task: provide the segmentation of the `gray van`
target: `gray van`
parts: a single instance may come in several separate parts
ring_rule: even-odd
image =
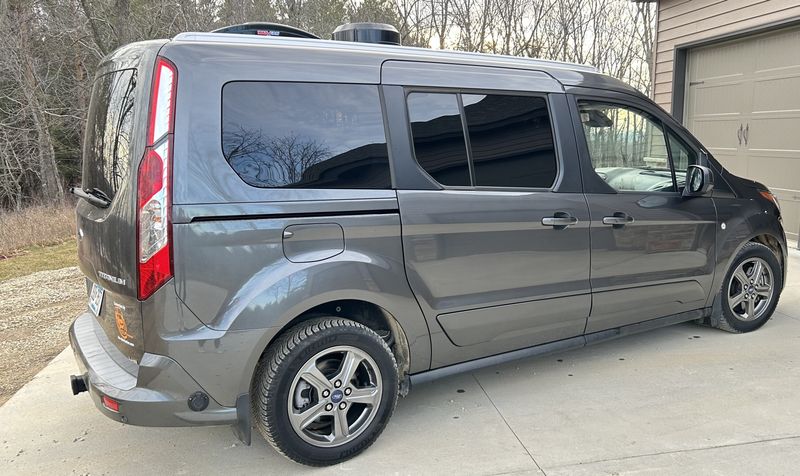
[[[589,67],[541,60],[309,38],[267,30],[267,34],[183,33],[169,40],[139,42],[123,47],[103,60],[95,78],[86,129],[82,186],[76,189],[80,267],[86,278],[89,306],[72,324],[69,337],[82,374],[71,377],[73,393],[87,391],[102,414],[126,424],[152,426],[227,425],[248,445],[253,424],[278,451],[304,465],[329,465],[351,458],[373,443],[385,427],[397,402],[414,384],[508,360],[569,349],[675,323],[694,321],[733,332],[750,332],[765,324],[774,312],[785,280],[787,247],[777,200],[764,185],[732,175],[680,124],[638,91]]]

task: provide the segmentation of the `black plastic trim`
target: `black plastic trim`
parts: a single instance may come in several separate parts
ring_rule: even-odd
[[[251,445],[251,404],[249,394],[242,394],[237,398],[236,402],[237,422],[232,426],[234,433],[241,442],[247,446]]]
[[[711,308],[704,308],[659,318],[562,340],[543,344],[439,368],[411,375],[410,380],[412,386],[436,380],[458,374],[472,371],[521,359],[580,348],[592,344],[688,321],[706,318],[710,315]]]
[[[199,222],[218,221],[249,220],[276,219],[322,217],[357,216],[366,215],[386,215],[399,213],[399,209],[376,209],[374,210],[367,210],[345,211],[321,212],[285,213],[267,214],[253,214],[233,215],[205,216],[193,217],[189,223]]]

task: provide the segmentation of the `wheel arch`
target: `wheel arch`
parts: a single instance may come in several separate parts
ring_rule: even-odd
[[[769,230],[761,230],[752,232],[739,241],[729,254],[727,254],[724,264],[718,271],[720,277],[717,284],[721,285],[725,275],[740,252],[747,244],[753,242],[762,244],[772,250],[776,257],[781,267],[782,281],[785,281],[787,248],[786,242],[781,240],[775,233]]]
[[[396,317],[382,306],[368,300],[351,298],[333,300],[310,307],[296,316],[283,326],[280,332],[267,344],[262,353],[276,340],[290,329],[301,323],[316,317],[328,316],[349,319],[364,325],[377,333],[386,340],[395,355],[401,375],[408,374],[410,369],[411,355],[408,337],[403,327]]]
[[[712,319],[719,316],[722,311],[719,291],[722,287],[725,276],[741,250],[749,243],[753,242],[762,244],[772,250],[781,267],[782,287],[785,282],[786,270],[787,248],[785,238],[780,227],[776,227],[770,223],[763,223],[768,226],[753,227],[753,219],[743,221],[733,230],[729,230],[722,242],[718,247],[720,251],[718,258],[718,263],[711,295],[708,304],[712,309]]]
[[[244,375],[241,387],[242,391],[252,393],[252,387],[259,363],[268,350],[278,339],[295,326],[311,319],[324,316],[346,318],[362,324],[376,332],[386,339],[397,361],[401,384],[401,395],[405,395],[409,390],[408,375],[418,367],[430,366],[430,341],[426,345],[415,345],[410,339],[405,328],[393,313],[388,310],[376,300],[363,297],[350,297],[353,295],[343,295],[323,300],[324,302],[308,304],[289,318],[280,326],[280,330],[261,343],[254,351]],[[414,362],[419,361],[412,370],[412,353]]]

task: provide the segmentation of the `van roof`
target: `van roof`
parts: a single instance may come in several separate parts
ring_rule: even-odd
[[[221,43],[245,44],[269,47],[274,46],[286,46],[319,49],[329,49],[337,51],[365,52],[382,53],[388,57],[411,56],[418,60],[422,59],[435,58],[441,60],[459,62],[490,62],[494,65],[501,61],[508,66],[542,69],[557,68],[576,71],[599,72],[595,67],[573,63],[505,55],[433,49],[416,47],[314,39],[270,37],[251,35],[239,35],[223,33],[191,32],[177,34],[172,40],[178,42]]]
[[[421,61],[479,66],[488,66],[540,71],[548,74],[565,86],[584,86],[619,90],[640,95],[639,91],[624,82],[601,73],[595,67],[572,63],[515,56],[433,49],[416,47],[298,38],[264,37],[264,36],[201,32],[187,32],[176,35],[171,41],[173,45],[192,44],[226,45],[259,48],[297,48],[311,50],[318,52],[329,51],[339,54],[350,54],[373,58],[378,69],[383,61],[392,60]]]

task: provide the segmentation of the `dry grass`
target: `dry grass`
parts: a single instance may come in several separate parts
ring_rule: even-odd
[[[58,270],[64,268],[77,266],[78,262],[77,253],[77,242],[73,239],[69,239],[61,244],[46,246],[35,246],[18,251],[10,258],[0,260],[0,282],[42,271],[51,270]]]
[[[32,247],[39,247],[60,244],[73,240],[76,234],[75,213],[74,204],[68,203],[48,205],[34,205],[19,211],[12,212],[0,210],[0,261],[7,257],[23,253]]]

